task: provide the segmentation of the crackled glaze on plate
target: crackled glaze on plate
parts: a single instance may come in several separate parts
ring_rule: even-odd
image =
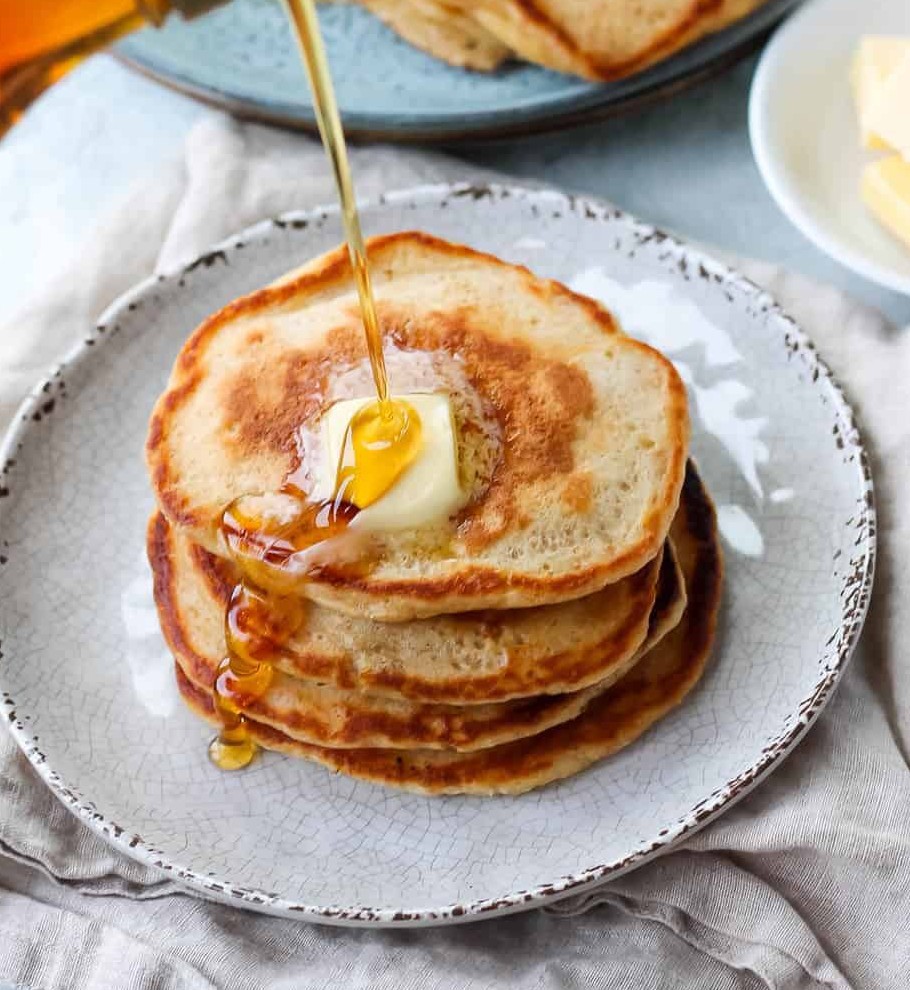
[[[727,561],[725,604],[717,647],[702,682],[684,704],[623,752],[574,778],[525,796],[510,798],[420,797],[349,779],[306,763],[266,753],[245,773],[222,775],[205,758],[210,730],[177,704],[149,597],[149,577],[142,554],[146,518],[152,503],[141,454],[149,411],[187,334],[209,312],[338,243],[339,225],[335,211],[302,213],[262,223],[206,254],[182,271],[148,281],[114,304],[76,350],[26,401],[0,455],[0,687],[5,718],[35,768],[71,810],[129,855],[158,866],[200,893],[260,911],[340,924],[431,924],[482,917],[546,903],[629,869],[672,844],[740,797],[794,745],[829,697],[860,632],[871,584],[874,538],[871,480],[852,414],[808,340],[767,295],[738,275],[683,244],[594,201],[516,187],[431,187],[391,195],[363,210],[368,232],[419,228],[487,250],[573,285],[613,306],[628,331],[665,348],[686,379],[692,399],[694,455],[719,507]]]
[[[453,68],[408,44],[368,12],[350,4],[327,4],[319,13],[343,119],[349,136],[413,139],[501,136],[510,132],[532,130],[640,102],[727,67],[757,44],[758,39],[798,0],[769,0],[752,15],[647,71],[615,83],[599,85],[523,63],[508,63],[492,74]],[[186,92],[245,116],[313,130],[315,122],[304,73],[280,3],[275,0],[234,0],[229,5],[188,24],[172,18],[162,29],[145,31],[121,44],[117,50],[130,64]]]

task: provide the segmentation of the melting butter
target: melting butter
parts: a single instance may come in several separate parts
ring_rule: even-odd
[[[360,510],[352,522],[351,526],[374,531],[385,531],[409,529],[446,520],[466,503],[467,495],[462,490],[459,479],[456,431],[451,405],[447,396],[433,393],[413,393],[391,397],[393,402],[408,407],[416,413],[420,426],[419,446],[388,489],[377,498],[375,489],[368,484],[360,489],[361,504],[356,501],[358,486],[349,487]],[[328,498],[335,492],[350,461],[345,455],[352,420],[365,407],[377,401],[371,397],[336,402],[323,416],[321,434],[323,450],[312,498]],[[369,463],[364,477],[369,482]]]
[[[363,510],[376,502],[396,485],[399,478],[419,455],[423,445],[422,421],[416,410],[408,403],[400,399],[376,401],[363,404],[350,419],[344,437],[336,478],[336,494]]]

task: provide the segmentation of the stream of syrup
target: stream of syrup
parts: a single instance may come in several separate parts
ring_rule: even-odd
[[[364,405],[349,422],[337,471],[336,490],[332,499],[313,501],[291,483],[273,494],[241,496],[222,513],[221,536],[242,576],[234,590],[225,615],[226,656],[219,664],[213,686],[213,702],[222,727],[209,746],[209,757],[220,768],[230,770],[246,767],[258,752],[243,712],[268,690],[273,674],[273,662],[306,621],[306,604],[292,592],[299,581],[319,571],[320,551],[344,535],[359,511],[381,498],[415,458],[421,447],[421,423],[412,405],[390,397],[381,335],[341,122],[313,0],[284,0],[309,78],[320,134],[334,173],[349,255],[354,276],[377,399]]]

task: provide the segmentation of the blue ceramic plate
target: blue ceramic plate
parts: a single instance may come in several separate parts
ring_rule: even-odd
[[[541,130],[623,110],[722,69],[756,46],[761,38],[799,0],[769,0],[751,16],[635,77],[612,84],[593,84],[522,63],[510,64],[495,73],[484,74],[451,67],[410,46],[366,11],[346,4],[323,7],[320,15],[344,121],[350,135],[405,140],[487,137]],[[191,24],[175,20],[159,30],[148,30],[120,44],[119,53],[128,63],[185,92],[248,117],[306,129],[316,127],[307,84],[281,5],[275,0],[236,0],[232,3]]]

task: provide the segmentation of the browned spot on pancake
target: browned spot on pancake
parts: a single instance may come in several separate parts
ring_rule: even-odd
[[[458,357],[468,378],[496,418],[505,441],[503,455],[484,497],[466,509],[458,519],[458,535],[473,552],[494,541],[508,528],[519,509],[513,499],[516,482],[528,482],[571,473],[574,467],[573,445],[580,420],[591,416],[595,406],[592,385],[583,370],[554,358],[543,357],[522,340],[496,337],[487,328],[490,317],[467,306],[448,312],[412,313],[381,304],[378,311],[384,331],[402,349],[445,352]],[[350,321],[332,328],[317,348],[290,352],[269,346],[266,327],[255,361],[238,362],[239,372],[224,384],[223,413],[227,436],[238,446],[241,457],[276,451],[289,457],[288,473],[297,470],[296,435],[300,426],[320,414],[330,378],[365,357],[365,345],[355,306],[349,312]]]
[[[676,563],[673,552],[665,551],[661,564],[656,594],[649,622],[649,632],[662,622],[666,614],[672,606],[677,594]]]
[[[321,407],[329,370],[325,354],[299,350],[290,352],[278,349],[273,355],[264,344],[261,364],[240,363],[237,374],[225,382],[222,395],[223,421],[227,440],[239,447],[239,456],[246,457],[259,453],[276,452],[296,457],[296,433],[299,427],[317,414]],[[289,468],[296,466],[289,461]]]
[[[573,446],[579,422],[594,412],[594,392],[585,371],[557,359],[543,357],[522,340],[496,337],[484,329],[490,322],[489,314],[476,313],[469,305],[448,312],[430,311],[417,319],[385,307],[382,311],[383,325],[400,347],[431,351],[440,350],[459,356],[469,381],[491,408],[499,424],[504,443],[503,456],[484,498],[460,513],[458,535],[473,552],[496,540],[516,515],[512,489],[516,482],[529,482],[571,472],[574,466]]]
[[[584,514],[590,511],[593,503],[594,486],[592,477],[589,472],[577,472],[570,475],[566,481],[562,493],[562,501],[568,510],[577,514]]]
[[[203,575],[212,594],[225,608],[233,590],[240,578],[239,572],[231,561],[215,556],[197,544],[193,544],[190,553],[195,565]]]
[[[321,360],[328,360],[334,363],[335,371],[343,370],[358,360],[367,358],[367,352],[364,332],[357,309],[353,306],[348,309],[348,314],[350,322],[336,326],[326,334],[324,352],[321,356]],[[384,334],[386,331],[384,321],[382,321]]]

